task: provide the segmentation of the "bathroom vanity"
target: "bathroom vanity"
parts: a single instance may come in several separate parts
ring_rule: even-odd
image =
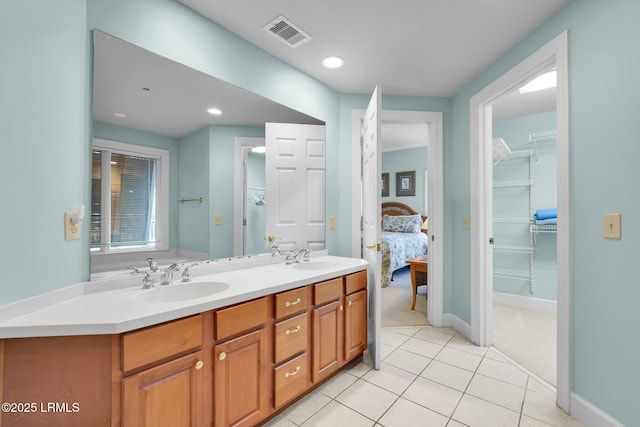
[[[0,426],[9,426],[245,426],[259,425],[362,355],[367,347],[367,263],[358,259],[324,256],[292,266],[282,263],[215,272],[203,270],[189,283],[144,290],[139,285],[89,292],[86,287],[107,286],[94,283],[72,293],[48,306],[41,301],[38,310],[0,322],[0,351],[3,410]]]

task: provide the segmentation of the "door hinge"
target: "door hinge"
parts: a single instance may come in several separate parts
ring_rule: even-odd
[[[494,244],[494,238],[490,238],[489,240],[489,244],[492,245]]]

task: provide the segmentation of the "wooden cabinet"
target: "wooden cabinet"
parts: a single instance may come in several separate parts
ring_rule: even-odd
[[[123,334],[121,338],[122,364],[121,369],[123,373],[122,386],[122,425],[136,427],[154,427],[158,426],[177,427],[193,427],[203,425],[204,403],[204,369],[205,363],[202,350],[202,315],[198,315]],[[179,355],[194,350],[199,350],[184,356]]]
[[[252,426],[268,416],[269,412],[269,374],[269,349],[267,325],[269,313],[268,308],[269,298],[265,297],[228,308],[215,311],[215,328],[216,342],[213,353],[214,379],[213,393],[214,423],[215,427],[228,426]]]
[[[135,427],[250,426],[259,425],[360,355],[367,348],[367,311],[366,272],[362,271],[214,310],[121,334],[69,337],[25,338],[0,340],[0,393],[7,402],[60,402],[71,405],[68,412],[0,413],[0,425]]]
[[[129,427],[195,427],[203,425],[202,419],[204,406],[203,385],[203,353],[200,351],[143,371],[125,378],[122,382],[122,425]]]

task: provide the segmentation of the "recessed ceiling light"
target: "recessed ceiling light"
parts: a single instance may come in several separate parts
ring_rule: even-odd
[[[344,62],[342,58],[334,56],[332,56],[325,58],[322,62],[322,64],[327,68],[338,68],[342,66]]]
[[[122,113],[117,112],[113,113],[113,116],[120,118],[126,118],[127,116],[127,115],[123,113]]]
[[[520,88],[519,91],[520,94],[524,94],[551,88],[556,86],[557,76],[556,70],[552,70],[539,76],[535,78],[525,85]]]
[[[220,109],[216,108],[210,108],[207,110],[209,114],[216,115],[221,115],[222,113],[222,111]]]

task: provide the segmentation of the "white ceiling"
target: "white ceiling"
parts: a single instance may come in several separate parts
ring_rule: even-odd
[[[448,97],[453,95],[571,0],[324,0],[313,2],[301,0],[245,0],[239,1],[217,0],[178,0],[184,4],[266,51],[342,93],[370,93],[377,84],[381,86],[383,94]],[[311,36],[312,40],[296,48],[291,48],[265,31],[262,27],[281,14]],[[321,60],[330,54],[342,57],[346,63],[341,69],[329,70],[321,67]]]

